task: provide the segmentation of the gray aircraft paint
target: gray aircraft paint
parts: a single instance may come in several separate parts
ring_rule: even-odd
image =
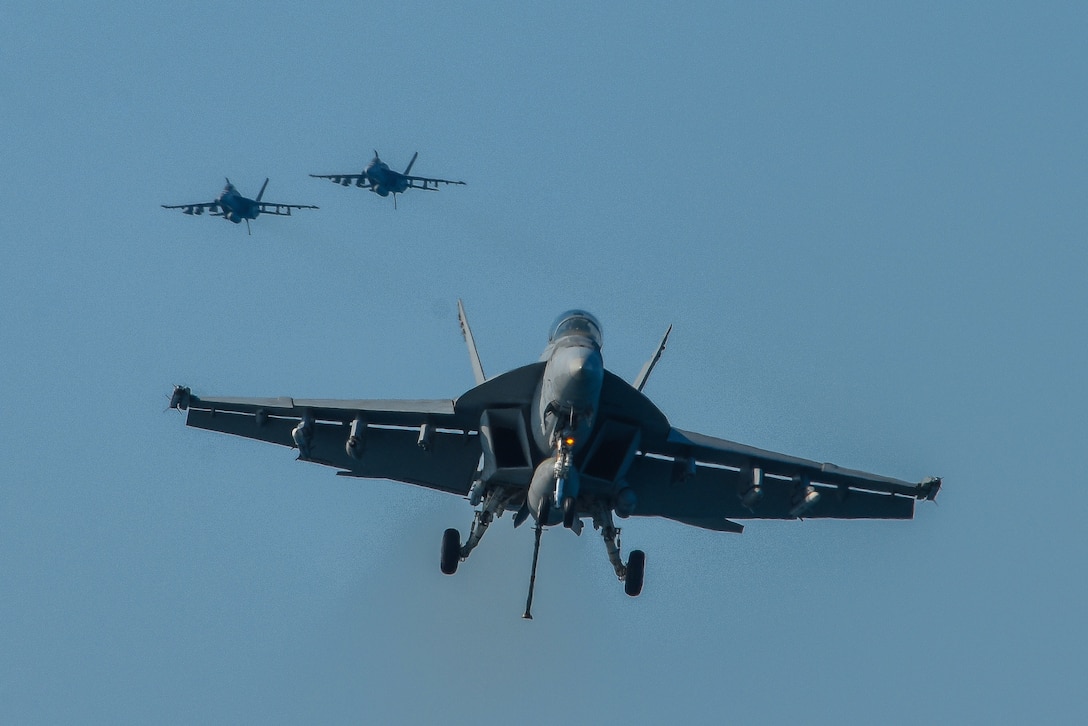
[[[262,214],[277,216],[291,216],[291,209],[319,209],[316,206],[267,202],[261,201],[270,179],[265,180],[256,198],[252,199],[242,196],[228,178],[223,189],[214,201],[179,205],[160,205],[166,209],[181,209],[186,215],[200,215],[207,211],[210,216],[221,217],[236,224],[246,221],[248,229],[249,220],[254,220]]]
[[[626,565],[622,560],[613,516],[656,516],[711,530],[741,533],[737,519],[911,519],[916,499],[934,500],[942,480],[931,476],[917,483],[816,462],[675,428],[640,390],[663,351],[671,326],[632,385],[603,368],[601,324],[586,311],[572,310],[556,319],[541,360],[487,380],[460,300],[458,316],[478,385],[454,400],[327,400],[197,397],[187,387],[175,387],[170,406],[187,412],[187,425],[275,443],[299,450],[299,459],[334,467],[339,475],[400,481],[466,497],[476,510],[469,538],[462,545],[457,530],[447,530],[443,543],[443,571],[450,575],[471,553],[494,518],[515,510],[514,526],[533,516],[538,549],[542,527],[560,524],[580,535],[585,517],[601,532],[610,562],[629,595],[640,593],[645,555],[636,550]]]
[[[352,186],[369,190],[383,197],[393,194],[396,206],[396,195],[405,192],[409,189],[419,189],[437,192],[439,184],[452,185],[465,185],[464,181],[459,181],[409,175],[419,154],[417,150],[403,173],[394,171],[380,158],[376,149],[374,156],[361,173],[333,174],[310,174],[311,177],[329,179],[335,183],[345,187]]]

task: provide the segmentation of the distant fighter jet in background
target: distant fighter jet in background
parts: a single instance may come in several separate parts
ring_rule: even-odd
[[[346,187],[354,183],[357,187],[366,188],[384,197],[393,194],[396,209],[396,195],[410,188],[437,191],[437,184],[449,184],[464,185],[465,181],[456,181],[416,176],[411,176],[410,172],[418,156],[418,150],[413,156],[405,171],[401,173],[391,170],[387,164],[380,159],[375,149],[374,157],[361,174],[329,174],[323,175],[311,174],[310,177],[329,179],[336,183]]]
[[[477,511],[466,541],[454,527],[444,532],[440,562],[441,572],[452,575],[478,544],[492,521],[510,510],[515,528],[531,517],[536,522],[534,551],[525,616],[529,619],[542,529],[559,525],[580,535],[586,518],[602,536],[610,564],[628,595],[637,596],[643,587],[645,556],[641,550],[632,550],[626,563],[621,559],[619,533],[612,516],[659,517],[710,530],[739,533],[744,529],[735,519],[912,519],[916,500],[934,500],[942,484],[933,476],[916,483],[782,454],[675,428],[641,390],[664,349],[668,331],[632,384],[604,369],[600,323],[586,311],[571,310],[556,318],[541,360],[492,378],[486,377],[461,303],[457,309],[477,385],[458,398],[439,400],[312,400],[293,398],[198,397],[187,387],[175,386],[170,406],[187,412],[187,425],[295,448],[300,460],[331,466],[342,476],[396,480],[466,498]]]
[[[228,177],[225,187],[215,201],[202,203],[179,205],[160,205],[167,209],[182,209],[184,214],[201,215],[206,209],[210,216],[219,216],[238,225],[244,219],[250,234],[249,221],[255,219],[261,214],[284,216],[291,216],[291,209],[319,209],[315,206],[275,203],[261,201],[269,180],[267,177],[256,199],[251,199],[241,196]]]

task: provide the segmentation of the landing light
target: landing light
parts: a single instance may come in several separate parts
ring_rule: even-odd
[[[575,443],[575,439],[572,437],[567,437],[565,440],[565,444],[568,446],[573,446]]]

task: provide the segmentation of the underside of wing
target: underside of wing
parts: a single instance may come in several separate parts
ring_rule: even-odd
[[[205,203],[200,203],[177,205],[160,205],[166,209],[181,209],[185,215],[201,215],[206,211],[212,216],[222,216],[219,204],[215,202],[209,202]]]
[[[335,183],[346,187],[355,185],[358,186],[365,186],[369,183],[364,174],[329,174],[325,175],[311,174],[309,176],[315,178],[328,179]]]
[[[456,185],[465,185],[465,181],[459,181],[411,176],[404,177],[408,182],[410,187],[419,189],[436,190],[437,184]]]
[[[313,205],[284,204],[268,202],[260,202],[260,213],[268,215],[291,216],[291,209],[318,209],[318,207]]]
[[[912,519],[916,499],[934,499],[942,482],[933,476],[917,483],[785,455],[713,437],[672,429],[664,440],[649,438],[628,472],[628,482],[637,499],[636,515],[665,517],[696,526],[725,531],[740,531],[732,519],[783,519],[806,518],[865,519]]]
[[[478,431],[471,427],[465,427],[454,413],[452,401],[370,400],[316,400],[281,398],[203,398],[194,396],[175,390],[175,407],[188,410],[186,423],[190,426],[267,442],[298,449],[300,459],[337,468],[341,474],[370,478],[384,478],[462,495],[467,493],[475,474],[481,454]]]

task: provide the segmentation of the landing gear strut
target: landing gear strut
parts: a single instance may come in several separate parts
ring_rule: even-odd
[[[577,508],[576,499],[578,492],[578,481],[575,473],[572,469],[572,453],[571,449],[574,439],[565,434],[558,437],[556,444],[556,455],[554,469],[554,483],[553,504],[562,511],[564,528],[573,529],[577,518]]]
[[[465,560],[479,543],[489,526],[496,516],[501,516],[505,509],[506,497],[499,489],[492,489],[484,496],[482,508],[476,512],[474,518],[467,541],[462,546],[458,529],[451,528],[444,531],[442,543],[440,569],[444,574],[451,575],[455,573],[459,562]]]
[[[620,552],[619,529],[614,526],[611,509],[602,509],[595,518],[594,525],[601,530],[608,556],[618,579],[624,583],[624,589],[626,594],[632,597],[638,596],[642,590],[644,578],[645,560],[645,553],[640,550],[633,550],[626,565],[622,561]]]

